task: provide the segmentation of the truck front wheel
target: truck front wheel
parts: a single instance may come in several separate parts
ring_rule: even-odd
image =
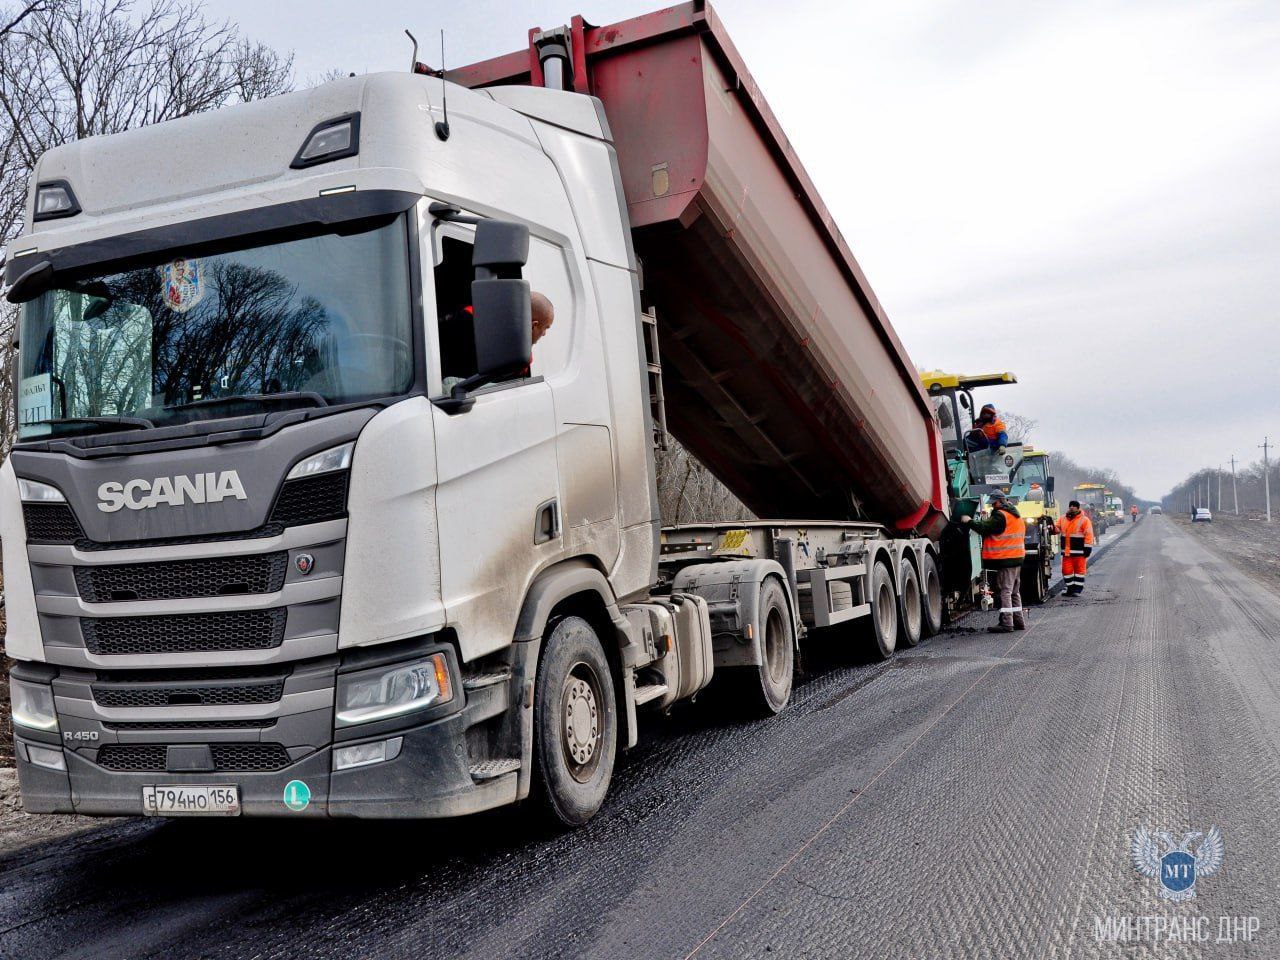
[[[612,676],[597,635],[587,620],[571,615],[558,620],[549,628],[538,668],[535,692],[534,747],[535,779],[538,801],[549,818],[567,826],[579,826],[591,818],[601,808],[610,784],[616,755],[617,713]]]

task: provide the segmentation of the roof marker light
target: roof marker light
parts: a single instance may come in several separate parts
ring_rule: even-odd
[[[37,186],[34,216],[34,221],[40,221],[70,217],[81,212],[81,208],[69,183],[64,180],[44,182]]]
[[[359,136],[360,114],[356,112],[327,120],[317,125],[310,133],[290,165],[294,169],[300,169],[357,155],[359,151]]]

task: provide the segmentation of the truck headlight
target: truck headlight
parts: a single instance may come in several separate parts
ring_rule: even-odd
[[[43,731],[57,730],[58,723],[54,705],[54,698],[51,686],[39,684],[30,683],[10,677],[10,692],[12,716],[15,725]]]
[[[335,719],[337,726],[348,726],[397,716],[449,701],[453,695],[446,656],[439,652],[422,660],[342,675],[338,678]]]
[[[313,455],[295,464],[286,476],[287,480],[303,478],[346,469],[350,466],[354,443],[349,442]]]
[[[66,499],[60,490],[48,484],[36,481],[18,478],[20,498],[23,502],[40,503],[65,503]]]

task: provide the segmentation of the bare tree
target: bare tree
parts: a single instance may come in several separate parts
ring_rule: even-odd
[[[0,9],[0,39],[17,28],[27,17],[48,5],[47,0],[37,0],[37,2],[30,2],[23,5],[15,12]],[[6,17],[10,18],[5,22],[3,21]]]
[[[52,147],[89,136],[109,134],[284,92],[291,86],[292,58],[245,39],[232,23],[207,21],[199,4],[180,0],[152,0],[142,8],[132,0],[44,0],[27,4],[5,21],[10,27],[0,33],[0,272],[5,268],[9,243],[23,230],[29,177],[39,156]],[[12,333],[16,311],[0,302],[0,453],[7,450],[13,431],[13,399],[11,395]]]

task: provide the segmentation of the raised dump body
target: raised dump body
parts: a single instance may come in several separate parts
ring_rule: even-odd
[[[896,530],[938,534],[946,513],[945,484],[937,425],[910,358],[751,76],[710,6],[695,1],[606,27],[592,27],[576,16],[569,27],[553,31],[531,30],[526,50],[450,71],[448,78],[472,87],[524,84],[563,87],[600,98],[614,138],[647,301],[657,308],[668,423],[672,432],[759,516],[876,520]]]

